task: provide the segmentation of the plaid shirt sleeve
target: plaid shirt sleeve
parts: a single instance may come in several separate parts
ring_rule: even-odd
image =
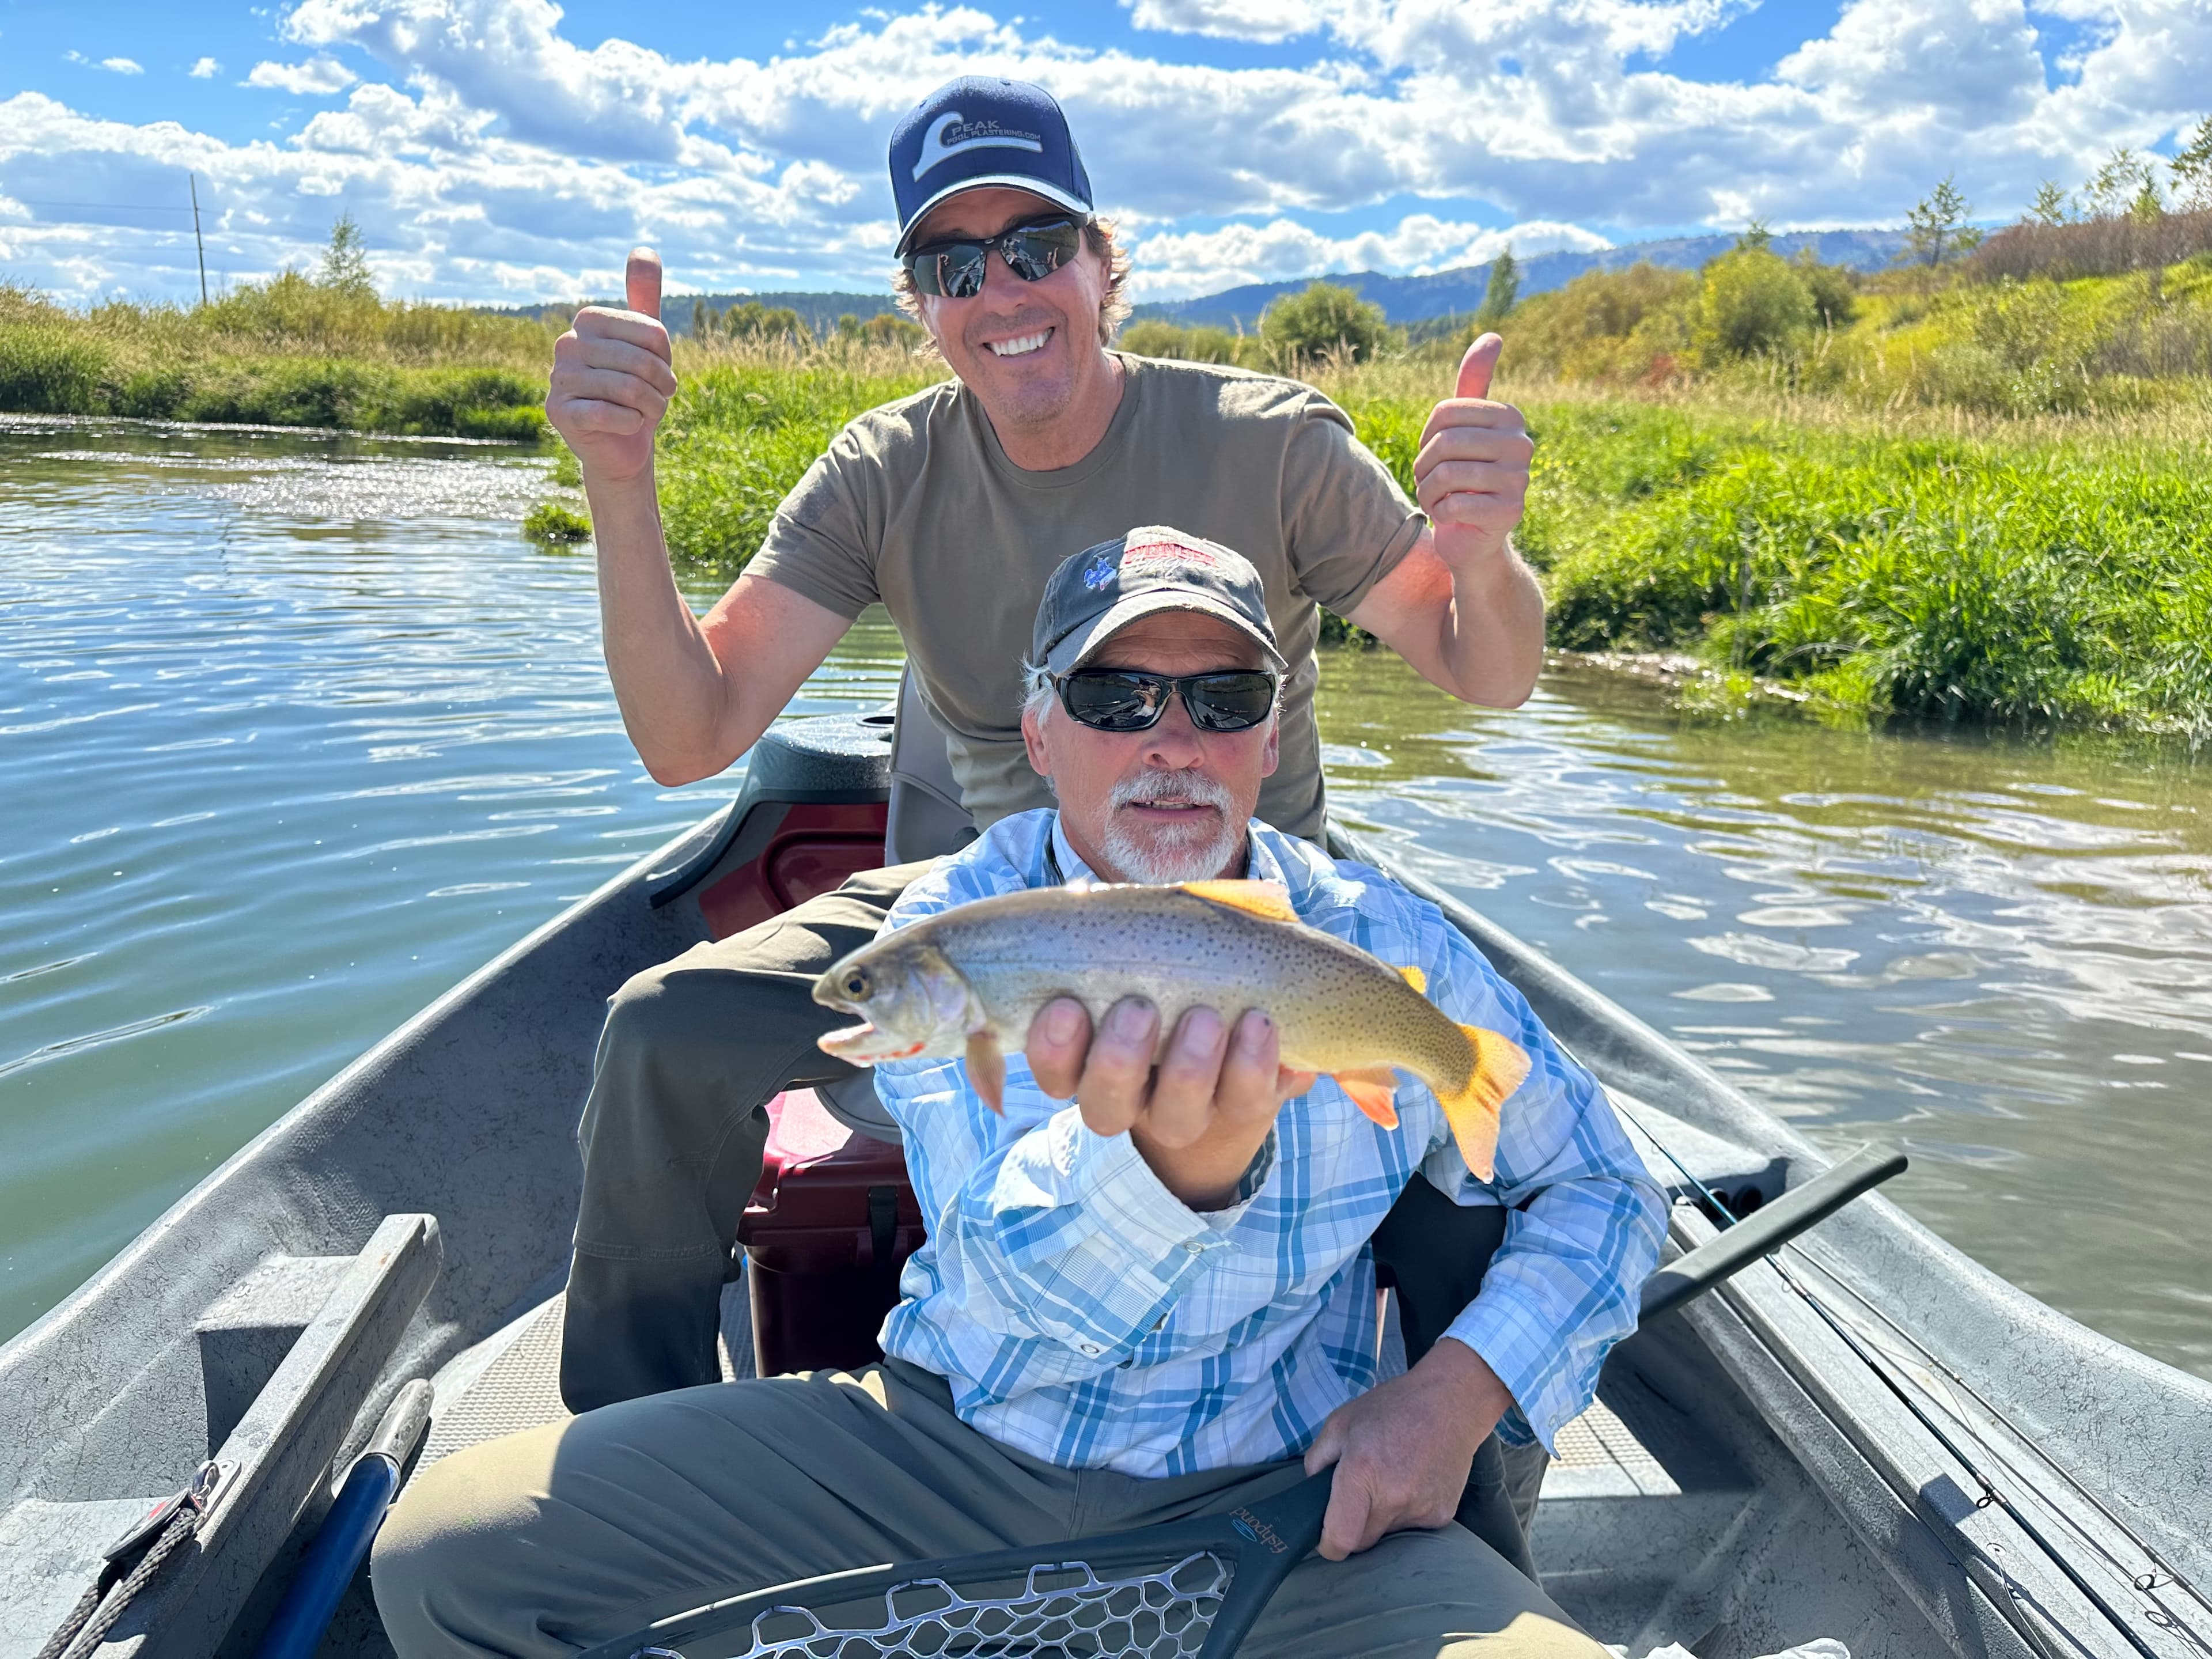
[[[1503,1437],[1524,1444],[1531,1435],[1552,1449],[1558,1431],[1589,1406],[1606,1352],[1635,1328],[1641,1285],[1656,1265],[1665,1224],[1663,1196],[1628,1140],[1598,1080],[1560,1049],[1521,995],[1440,913],[1405,896],[1435,921],[1418,929],[1425,945],[1430,994],[1454,1020],[1510,1035],[1530,1056],[1531,1073],[1503,1110],[1493,1181],[1476,1182],[1447,1132],[1422,1166],[1429,1181],[1462,1203],[1500,1203],[1508,1208],[1506,1232],[1477,1297],[1445,1331],[1481,1356],[1511,1391],[1517,1408],[1500,1427]]]

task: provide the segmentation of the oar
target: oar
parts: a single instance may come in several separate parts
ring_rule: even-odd
[[[1717,1286],[1741,1268],[1776,1251],[1858,1196],[1907,1169],[1909,1161],[1905,1153],[1871,1144],[1818,1176],[1736,1221],[1714,1238],[1656,1271],[1644,1282],[1638,1321],[1646,1325]]]
[[[386,1412],[368,1444],[353,1463],[317,1534],[303,1554],[283,1598],[264,1630],[254,1659],[311,1659],[321,1644],[334,1613],[369,1548],[398,1488],[400,1474],[428,1424],[433,1393],[430,1382],[416,1378],[404,1386]]]

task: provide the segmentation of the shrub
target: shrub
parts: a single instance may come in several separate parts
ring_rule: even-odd
[[[1360,298],[1352,289],[1336,284],[1315,282],[1300,293],[1275,301],[1261,317],[1259,337],[1270,367],[1293,374],[1310,365],[1332,358],[1354,362],[1370,360],[1391,343],[1394,337],[1381,307]]]
[[[1122,329],[1116,343],[1121,349],[1137,355],[1158,358],[1218,363],[1232,363],[1238,361],[1239,337],[1218,327],[1199,325],[1182,327],[1155,318],[1133,322]]]
[[[1766,248],[1746,246],[1720,256],[1706,265],[1700,285],[1692,338],[1702,360],[1708,362],[1775,354],[1797,343],[1814,326],[1815,309],[1812,295],[1787,262]]]
[[[1656,359],[1682,350],[1688,342],[1684,313],[1698,290],[1695,274],[1640,262],[1620,271],[1586,271],[1559,289],[1522,301],[1515,311],[1507,343],[1508,359],[1516,373],[1549,374],[1576,380],[1638,379],[1649,376]]]

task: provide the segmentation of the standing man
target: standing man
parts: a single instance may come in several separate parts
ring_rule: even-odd
[[[1037,86],[970,76],[938,89],[900,122],[890,144],[901,289],[954,378],[854,419],[792,490],[747,571],[703,618],[695,618],[675,586],[660,527],[652,465],[653,435],[676,386],[659,311],[660,266],[648,250],[631,256],[627,311],[587,308],[557,346],[547,414],[579,458],[595,525],[605,653],[626,727],[652,775],[672,785],[715,775],[742,757],[866,605],[881,600],[897,624],[978,827],[1050,801],[1023,749],[1023,655],[1047,577],[1067,554],[1144,523],[1170,522],[1242,550],[1258,568],[1285,660],[1279,766],[1258,799],[1262,820],[1318,841],[1325,813],[1313,701],[1318,601],[1379,636],[1435,684],[1468,702],[1511,708],[1533,689],[1543,648],[1541,592],[1509,539],[1524,501],[1532,447],[1518,411],[1485,397],[1502,342],[1485,335],[1462,362],[1455,394],[1436,405],[1416,463],[1417,508],[1328,399],[1301,383],[1212,365],[1160,362],[1109,350],[1127,272],[1057,103]],[[856,878],[841,890],[633,978],[612,1000],[580,1133],[585,1179],[566,1315],[562,1389],[574,1409],[714,1379],[718,1297],[735,1218],[758,1172],[766,1098],[786,1084],[844,1074],[812,1048],[827,1023],[808,994],[817,972],[871,936],[918,866]]]

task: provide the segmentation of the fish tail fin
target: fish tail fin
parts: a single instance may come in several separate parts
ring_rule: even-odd
[[[1528,1076],[1531,1060],[1519,1045],[1496,1032],[1462,1024],[1460,1028],[1470,1042],[1472,1063],[1465,1085],[1455,1091],[1437,1091],[1437,1097],[1453,1132],[1456,1144],[1472,1174],[1486,1182],[1493,1177],[1501,1107]]]
[[[1425,994],[1427,981],[1425,972],[1418,967],[1407,966],[1395,969],[1411,988],[1418,994]]]
[[[1364,1114],[1385,1129],[1398,1127],[1399,1119],[1394,1101],[1397,1081],[1395,1072],[1384,1066],[1338,1072],[1331,1075]]]

